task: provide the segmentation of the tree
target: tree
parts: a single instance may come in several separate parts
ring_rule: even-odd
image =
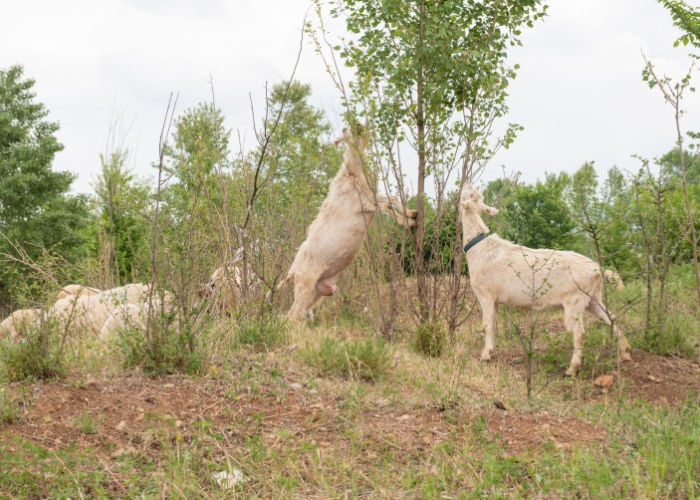
[[[59,128],[58,123],[47,121],[48,111],[42,103],[36,101],[36,95],[33,91],[34,80],[24,78],[22,66],[13,66],[6,70],[0,70],[0,234],[0,253],[17,257],[15,245],[19,245],[28,258],[37,258],[45,249],[58,254],[72,263],[83,256],[85,239],[82,230],[89,219],[88,199],[83,195],[69,195],[69,190],[75,176],[68,172],[58,172],[51,170],[55,154],[63,149],[55,135]],[[11,292],[10,276],[15,266],[3,266],[0,271],[0,302],[7,303]]]
[[[515,185],[494,180],[485,191],[485,198],[489,203],[493,202],[493,198],[498,197],[500,201],[496,204],[502,209],[489,225],[499,229],[500,233],[507,239],[532,248],[568,249],[572,247],[574,224],[563,200],[563,193],[571,181],[566,174],[557,175],[548,174],[544,182],[538,182],[534,185],[521,184]]]
[[[275,135],[271,138],[264,164],[264,175],[269,178],[272,185],[267,197],[261,203],[272,203],[275,211],[288,211],[288,216],[301,215],[303,228],[307,226],[325,197],[331,180],[341,163],[340,153],[336,150],[330,138],[331,126],[321,110],[315,108],[309,104],[308,100],[311,95],[311,86],[294,81],[288,86],[286,82],[273,85],[267,104],[271,116],[281,115]]]
[[[684,136],[681,125],[681,117],[683,113],[681,106],[682,100],[686,91],[694,92],[694,88],[690,84],[694,67],[694,63],[680,82],[674,82],[668,77],[660,77],[651,62],[647,60],[642,75],[643,80],[647,82],[650,88],[658,88],[664,99],[673,109],[681,178],[681,187],[683,195],[685,215],[693,253],[692,263],[696,284],[697,304],[700,309],[700,269],[698,262],[700,238],[695,227],[695,216],[689,193],[686,159],[687,157],[684,147]],[[696,13],[696,22],[700,23],[700,13]]]
[[[127,151],[117,150],[101,156],[102,171],[94,187],[97,198],[99,215],[93,242],[95,246],[92,250],[102,265],[101,284],[102,288],[109,288],[131,282],[147,280],[149,244],[148,235],[151,228],[148,218],[150,195],[148,185],[138,181],[125,166]]]
[[[475,174],[475,166],[493,153],[488,141],[493,121],[506,113],[506,89],[515,72],[506,65],[507,48],[518,43],[521,25],[530,25],[545,12],[539,9],[539,0],[519,0],[468,2],[462,0],[420,1],[396,0],[337,0],[331,14],[343,18],[352,37],[341,51],[341,55],[356,72],[356,79],[351,86],[354,94],[349,104],[349,119],[358,114],[370,121],[391,165],[400,165],[397,151],[400,144],[407,140],[415,152],[417,171],[417,226],[413,242],[418,288],[420,322],[428,321],[435,312],[430,309],[427,271],[423,263],[425,231],[426,178],[434,173],[439,193],[445,194],[445,185],[459,158],[460,182]],[[403,174],[399,170],[394,179],[403,196]],[[504,138],[505,144],[512,140],[516,127],[510,127]]]
[[[690,44],[697,48],[700,47],[700,9],[687,5],[683,0],[659,0],[660,3],[669,10],[674,21],[674,25],[685,32],[675,43],[677,45],[681,43],[685,45]]]

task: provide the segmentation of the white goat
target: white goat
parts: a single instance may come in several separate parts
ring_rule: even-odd
[[[294,302],[287,315],[291,319],[298,320],[324,297],[335,294],[337,276],[351,264],[365,240],[369,226],[378,208],[386,211],[404,227],[414,227],[417,213],[413,210],[406,210],[395,197],[378,197],[364,173],[362,155],[367,145],[367,138],[361,129],[354,134],[346,127],[342,136],[336,140],[336,146],[343,140],[346,144],[342,166],[330,184],[329,191],[315,219],[309,227],[305,241],[301,244],[286,277],[280,284],[278,288],[290,281],[294,281]]]
[[[231,312],[239,302],[242,294],[244,280],[243,263],[243,257],[244,249],[239,247],[236,251],[232,259],[222,266],[218,268],[212,273],[208,282],[201,285],[198,291],[199,297],[208,297],[219,310],[226,312]],[[247,282],[249,290],[254,287],[259,283],[257,277],[248,263],[247,270]]]
[[[64,328],[69,326],[73,329],[93,334],[98,334],[105,323],[116,310],[126,304],[142,304],[148,301],[150,290],[150,285],[136,283],[106,290],[98,294],[70,296],[57,300],[48,311],[48,317],[57,321]]]
[[[39,323],[41,313],[41,309],[35,308],[29,309],[20,309],[16,310],[6,317],[0,324],[0,338],[2,338],[9,335],[13,343],[17,342],[22,334],[28,329]]]
[[[471,286],[482,308],[485,345],[481,354],[481,360],[490,361],[494,346],[494,336],[496,328],[496,316],[498,304],[509,304],[538,311],[553,308],[563,308],[566,328],[573,333],[574,351],[566,374],[570,376],[575,374],[581,364],[584,332],[583,313],[587,311],[608,325],[612,323],[602,300],[603,279],[599,265],[583,255],[574,252],[543,249],[532,249],[509,242],[494,234],[490,234],[480,215],[483,211],[493,216],[498,210],[483,203],[483,196],[467,182],[462,189],[459,202],[459,216],[462,227],[464,249],[467,259]],[[629,361],[629,344],[623,334],[614,326],[623,358]]]
[[[141,331],[145,331],[147,325],[149,308],[147,304],[123,304],[114,308],[100,329],[98,336],[98,340],[105,341],[112,340],[116,334],[131,329],[135,329]]]
[[[611,269],[606,269],[603,274],[606,281],[614,285],[616,290],[624,290],[625,287],[622,279],[617,272]]]

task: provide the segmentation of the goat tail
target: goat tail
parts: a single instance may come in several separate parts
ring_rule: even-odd
[[[280,283],[276,286],[276,290],[279,290],[292,280],[293,282],[293,274],[289,273],[284,279],[280,281]]]
[[[265,295],[265,298],[268,303],[272,303],[272,297],[273,291],[276,292],[278,291],[288,283],[288,282],[293,281],[293,274],[289,273],[285,278],[280,281],[274,289],[269,289]]]

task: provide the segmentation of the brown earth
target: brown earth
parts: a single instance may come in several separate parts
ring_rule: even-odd
[[[51,450],[73,444],[97,454],[104,463],[117,456],[135,451],[153,456],[158,454],[156,434],[165,432],[173,440],[189,440],[205,424],[224,434],[233,448],[254,436],[262,436],[269,447],[285,446],[285,439],[312,441],[322,447],[334,447],[336,451],[352,444],[343,429],[347,426],[347,412],[336,398],[295,382],[293,373],[283,373],[280,380],[266,387],[237,387],[237,374],[215,374],[196,379],[177,376],[150,378],[135,374],[122,374],[115,377],[75,379],[24,386],[10,384],[9,393],[22,400],[22,415],[18,422],[0,427],[0,447],[12,453],[13,436],[20,435]],[[466,436],[465,430],[481,424],[488,441],[500,443],[506,453],[516,454],[550,443],[557,447],[569,447],[575,444],[606,440],[605,431],[583,420],[542,411],[521,411],[512,408],[498,409],[499,402],[479,408],[451,410],[430,405],[397,407],[383,400],[365,402],[358,415],[364,438],[396,447],[397,454],[415,455],[459,434]],[[700,394],[700,365],[686,359],[657,356],[635,350],[633,362],[625,364],[623,370],[623,396],[665,405],[677,404],[689,396]],[[617,384],[607,394],[594,387],[590,379],[590,399],[615,397]]]

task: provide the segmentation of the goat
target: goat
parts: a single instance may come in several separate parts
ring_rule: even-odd
[[[133,283],[103,291],[98,294],[86,295],[68,296],[58,300],[52,305],[48,312],[48,317],[54,319],[65,328],[70,325],[73,329],[94,334],[98,334],[104,325],[117,309],[127,304],[143,305],[148,301],[151,288],[149,284]],[[164,298],[166,306],[170,307],[172,303],[171,293],[167,292]],[[158,297],[154,297],[153,301],[160,301]]]
[[[625,287],[622,279],[617,272],[611,269],[606,269],[603,273],[605,280],[609,283],[615,285],[615,290],[624,290]]]
[[[17,343],[21,335],[28,329],[39,323],[41,313],[41,309],[35,308],[29,309],[19,309],[14,311],[3,320],[0,324],[0,338],[2,338],[9,335],[9,336],[13,343]]]
[[[355,134],[348,128],[343,128],[343,135],[335,141],[337,146],[343,140],[346,144],[342,166],[331,182],[328,194],[321,206],[316,218],[309,227],[305,241],[301,244],[285,279],[279,284],[278,289],[291,280],[294,284],[294,301],[287,315],[290,319],[298,320],[324,297],[333,295],[336,291],[337,276],[350,265],[360,250],[377,209],[386,211],[405,228],[415,227],[417,212],[413,210],[406,210],[395,197],[377,196],[364,173],[362,155],[367,145],[367,137],[360,126]]]
[[[496,329],[496,316],[498,304],[508,304],[537,311],[553,308],[563,308],[566,328],[573,333],[574,350],[566,375],[574,376],[581,364],[584,332],[583,313],[587,311],[606,324],[611,325],[611,318],[602,300],[603,276],[597,263],[576,252],[545,249],[533,249],[518,245],[492,234],[481,218],[482,211],[494,216],[499,210],[484,204],[482,195],[469,183],[465,183],[460,193],[459,216],[463,233],[463,243],[468,265],[471,286],[482,309],[485,344],[481,354],[481,360],[490,361],[494,346],[494,336]],[[629,343],[617,326],[612,326],[617,337],[623,360],[630,360]]]
[[[240,300],[244,283],[243,258],[244,249],[239,247],[236,251],[232,259],[222,266],[213,271],[208,282],[201,285],[198,291],[198,297],[208,297],[220,311],[231,313]],[[247,269],[247,280],[248,288],[251,289],[258,285],[258,278],[248,264]]]

